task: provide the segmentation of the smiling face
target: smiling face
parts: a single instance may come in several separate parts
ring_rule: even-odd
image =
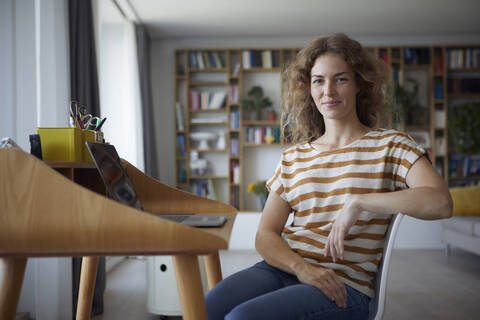
[[[356,84],[354,73],[351,68],[342,57],[336,54],[328,53],[320,56],[316,59],[311,70],[311,75],[310,92],[318,110],[323,116],[325,121],[332,120],[345,120],[354,117],[358,119],[356,112],[356,94],[360,91]]]

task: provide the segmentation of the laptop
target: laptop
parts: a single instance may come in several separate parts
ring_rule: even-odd
[[[106,187],[108,193],[111,198],[119,202],[143,211],[142,205],[133,185],[129,179],[126,171],[122,164],[117,152],[113,145],[103,143],[91,142],[86,141],[86,146],[89,151],[101,177]],[[163,218],[193,227],[221,227],[226,221],[228,216],[220,214],[195,214],[191,213],[171,214],[159,214],[153,213],[155,216]]]

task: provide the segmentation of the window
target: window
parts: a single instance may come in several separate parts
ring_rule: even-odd
[[[134,23],[125,18],[112,0],[95,1],[96,8],[96,39],[99,80],[100,102],[101,115],[108,118],[102,128],[106,140],[115,146],[120,156],[128,161],[141,170],[144,170],[143,134],[142,113],[139,82],[135,28]]]

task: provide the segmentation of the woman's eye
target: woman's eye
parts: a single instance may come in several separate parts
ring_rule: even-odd
[[[337,81],[339,83],[347,82],[349,80],[346,78],[338,78]]]

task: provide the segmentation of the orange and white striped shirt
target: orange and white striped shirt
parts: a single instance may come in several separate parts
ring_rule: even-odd
[[[281,159],[273,177],[267,181],[267,187],[276,193],[290,205],[294,214],[293,222],[284,228],[282,236],[292,249],[308,261],[334,270],[344,283],[371,297],[375,295],[373,282],[383,251],[385,233],[390,220],[390,216],[362,211],[357,221],[351,228],[344,242],[344,259],[333,263],[331,257],[324,258],[324,245],[336,216],[342,208],[347,196],[354,194],[377,193],[389,192],[408,188],[406,184],[406,178],[409,168],[426,152],[406,134],[395,130],[375,129],[352,143],[339,149],[321,152],[315,149],[307,142],[292,146],[282,153]]]

